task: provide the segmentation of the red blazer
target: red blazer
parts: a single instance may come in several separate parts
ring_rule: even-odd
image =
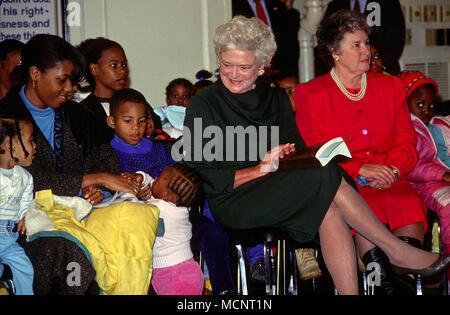
[[[396,77],[385,74],[367,72],[367,91],[362,100],[354,102],[348,99],[337,86],[329,73],[297,86],[295,93],[296,113],[296,122],[302,136],[308,146],[328,140],[339,136],[343,138],[348,146],[353,158],[340,165],[353,177],[357,177],[360,167],[365,163],[379,163],[397,167],[403,176],[412,171],[417,161],[416,140],[416,135],[410,119],[409,111],[405,100],[406,96],[404,84]]]

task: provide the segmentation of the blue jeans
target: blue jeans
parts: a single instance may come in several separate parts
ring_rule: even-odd
[[[33,295],[33,286],[34,272],[33,267],[29,259],[26,255],[24,249],[16,242],[19,236],[19,232],[6,231],[8,232],[0,232],[0,264],[6,264],[10,267],[13,274],[13,282],[16,288],[16,295]],[[0,220],[0,226],[2,226],[6,229],[10,230],[14,227],[15,221]],[[0,276],[3,274],[3,267],[1,271]]]

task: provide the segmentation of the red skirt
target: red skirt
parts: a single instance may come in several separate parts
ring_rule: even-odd
[[[390,188],[381,190],[358,186],[359,191],[362,197],[383,225],[388,225],[389,230],[394,230],[400,227],[416,223],[424,223],[424,233],[426,232],[427,226],[427,221],[426,216],[427,210],[426,206],[412,186],[406,180],[400,180]],[[352,230],[352,235],[356,234],[356,232]]]

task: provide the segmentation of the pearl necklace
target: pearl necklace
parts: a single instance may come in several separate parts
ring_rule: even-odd
[[[363,74],[361,81],[361,87],[359,93],[355,94],[349,92],[342,83],[339,79],[335,72],[333,67],[330,74],[332,78],[339,88],[343,93],[346,97],[353,101],[357,101],[361,100],[364,96],[366,91],[367,86],[367,82],[366,73]]]

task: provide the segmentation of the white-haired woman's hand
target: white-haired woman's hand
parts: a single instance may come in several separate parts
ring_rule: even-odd
[[[278,146],[267,152],[263,159],[260,163],[260,171],[263,173],[267,173],[274,172],[278,169],[279,165],[279,161],[283,159],[288,156],[292,155],[296,151],[295,144],[289,143],[283,144]]]
[[[252,167],[236,170],[235,175],[234,186],[234,190],[241,185],[255,179],[266,175],[270,173],[270,172],[274,172],[278,169],[279,161],[295,152],[295,145],[290,143],[287,144],[279,145],[266,153],[262,161],[258,164]]]

